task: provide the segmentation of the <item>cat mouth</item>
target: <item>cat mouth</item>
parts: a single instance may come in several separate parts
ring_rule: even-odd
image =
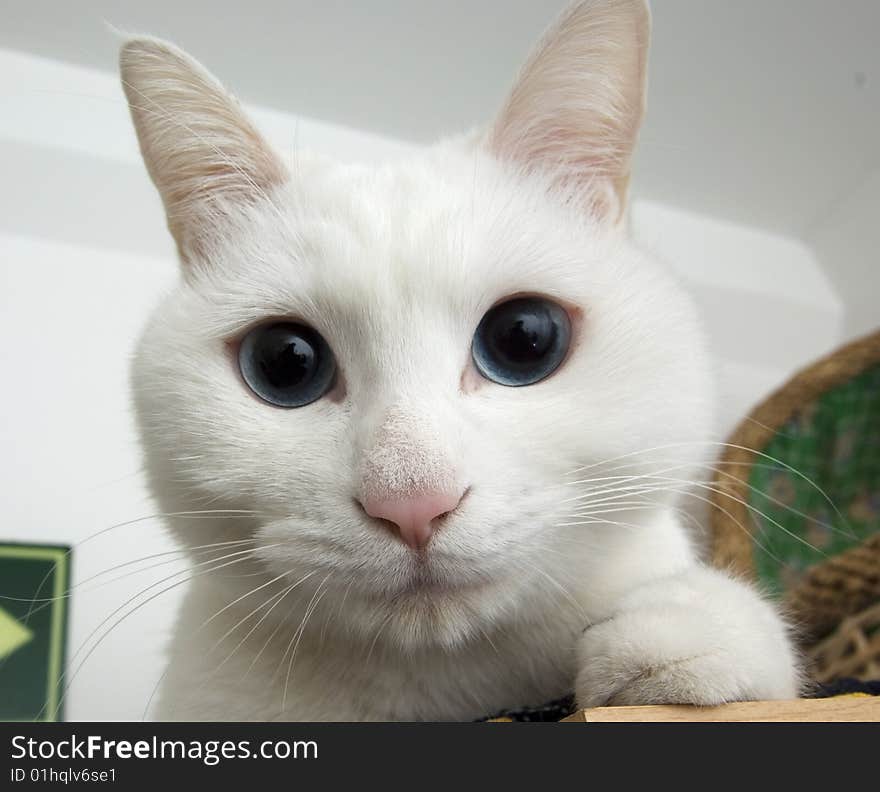
[[[418,560],[413,571],[402,583],[396,594],[405,597],[452,597],[473,593],[490,585],[490,581],[484,576],[464,576],[460,574],[451,575],[446,574],[431,563],[429,558],[425,557]]]

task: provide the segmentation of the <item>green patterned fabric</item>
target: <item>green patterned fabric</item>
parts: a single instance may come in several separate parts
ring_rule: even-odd
[[[820,396],[814,403],[805,406],[780,429],[757,458],[750,472],[750,510],[754,524],[755,565],[760,579],[767,588],[778,594],[796,582],[807,568],[853,546],[880,528],[880,364]]]

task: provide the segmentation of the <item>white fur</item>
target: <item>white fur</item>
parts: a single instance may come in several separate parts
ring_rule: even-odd
[[[123,75],[130,92],[157,110],[133,115],[150,172],[164,196],[186,274],[146,327],[134,366],[133,385],[150,482],[174,533],[192,552],[194,575],[172,643],[157,716],[186,719],[467,719],[552,699],[576,688],[580,702],[671,700],[709,703],[753,696],[793,697],[798,689],[793,655],[779,617],[746,586],[699,566],[675,511],[682,485],[704,453],[712,403],[702,337],[690,302],[663,270],[630,243],[608,200],[623,203],[630,153],[641,114],[647,19],[642,3],[599,1],[577,4],[545,38],[538,59],[557,96],[568,89],[573,98],[557,115],[528,66],[490,135],[446,142],[412,160],[381,168],[348,167],[298,153],[291,173],[278,180],[280,165],[230,105],[218,112],[218,86],[193,60],[160,41],[135,38],[122,49]],[[530,387],[508,388],[480,379],[470,360],[470,342],[481,316],[498,300],[519,293],[543,294],[570,308],[576,329],[569,358],[551,378]],[[335,393],[301,409],[281,410],[256,400],[241,381],[230,346],[251,326],[271,317],[291,317],[317,328],[335,352],[342,380]],[[471,488],[460,508],[446,518],[424,562],[363,513],[355,502],[366,486],[423,487],[439,480]],[[534,136],[550,127],[575,132],[582,128],[544,162]],[[582,144],[591,151],[566,173],[565,151]],[[594,171],[580,167],[610,147],[618,146]],[[614,112],[582,113],[612,95]],[[635,49],[622,68],[601,58]],[[203,545],[244,539],[250,542],[207,551]],[[199,510],[224,510],[211,519],[193,519]],[[596,73],[608,90],[595,98]]]

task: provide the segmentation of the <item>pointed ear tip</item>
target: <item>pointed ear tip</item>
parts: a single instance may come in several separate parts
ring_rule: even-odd
[[[634,19],[640,32],[647,33],[651,26],[651,10],[648,0],[580,0],[571,6],[568,13],[576,15],[584,14],[590,15],[600,11],[616,11],[624,13]]]
[[[124,78],[130,73],[132,68],[139,62],[142,61],[145,55],[156,49],[156,40],[146,36],[135,36],[124,39],[120,45],[119,54],[119,66]]]
[[[159,39],[145,35],[137,35],[133,36],[126,36],[122,41],[120,45],[120,59],[135,57],[147,51],[154,51],[164,43]]]
[[[139,64],[150,58],[155,58],[161,60],[169,60],[188,61],[189,59],[183,51],[172,43],[157,37],[146,35],[136,35],[134,36],[126,36],[121,43],[119,53],[119,66],[124,75]]]

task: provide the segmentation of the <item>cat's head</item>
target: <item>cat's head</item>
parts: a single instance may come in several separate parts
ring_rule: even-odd
[[[701,437],[707,425],[707,397],[702,345],[689,303],[657,266],[629,243],[623,221],[632,152],[642,116],[649,19],[643,2],[597,0],[577,4],[548,32],[524,68],[495,121],[485,131],[427,149],[412,160],[383,167],[352,167],[294,152],[285,158],[271,150],[224,89],[193,60],[169,44],[141,37],[124,44],[121,59],[123,79],[147,167],[161,194],[182,261],[182,278],[146,327],[134,367],[134,392],[150,478],[165,512],[225,510],[209,532],[190,521],[172,520],[184,542],[253,537],[261,567],[272,576],[338,607],[347,628],[392,636],[402,642],[453,643],[529,613],[577,581],[614,531],[624,531],[669,497],[659,486],[640,508],[618,488],[639,452]],[[673,456],[687,460],[695,451],[685,444]],[[596,523],[603,510],[616,525]]]

